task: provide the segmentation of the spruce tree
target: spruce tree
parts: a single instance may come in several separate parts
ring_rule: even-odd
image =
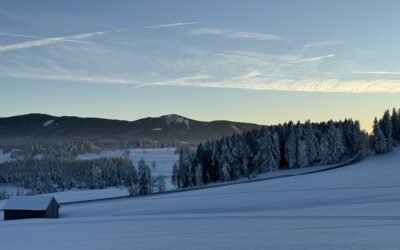
[[[327,138],[329,146],[329,148],[328,153],[329,151],[328,157],[326,160],[326,164],[331,164],[338,163],[341,159],[342,156],[345,151],[345,147],[344,147],[342,131],[338,128],[331,122],[328,128],[327,134]]]
[[[285,143],[285,156],[287,163],[288,161],[288,166],[289,168],[293,168],[296,166],[297,160],[297,154],[296,135],[292,125],[289,128],[289,133],[287,139]]]
[[[379,124],[377,118],[375,118],[373,126],[372,146],[372,149],[378,154],[386,153],[388,148],[387,145],[387,140],[384,134],[381,129]]]
[[[258,149],[257,160],[259,168],[259,172],[271,171],[275,171],[277,163],[273,153],[274,147],[270,133],[269,129],[266,129],[262,136],[260,137],[258,142],[259,144]]]
[[[304,126],[304,138],[306,142],[308,153],[307,151],[309,163],[311,163],[311,164],[317,159],[318,155],[318,149],[317,151],[318,145],[318,140],[315,134],[314,128],[309,120],[307,120]]]
[[[392,131],[393,139],[397,141],[398,143],[400,140],[400,115],[397,111],[396,108],[393,108],[391,117],[392,123]]]
[[[329,146],[330,146],[326,135],[322,137],[318,145],[318,157],[319,159],[322,164],[327,164],[329,161],[329,154],[330,154],[329,150]]]
[[[388,152],[392,151],[393,145],[392,126],[392,121],[391,119],[389,110],[386,110],[382,118],[379,123],[381,129],[386,139],[387,143],[387,147],[386,152]]]
[[[139,161],[138,170],[138,191],[139,195],[143,195],[150,194],[152,191],[152,186],[151,169],[145,162],[143,158]]]

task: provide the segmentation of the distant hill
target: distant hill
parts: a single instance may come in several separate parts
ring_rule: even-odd
[[[227,121],[215,121],[207,122],[194,120],[174,114],[157,117],[149,117],[133,121],[116,120],[96,118],[87,118],[68,116],[63,116],[59,117],[43,114],[28,114],[12,117],[0,118],[0,143],[30,143],[34,142],[47,143],[72,140],[87,140],[97,142],[115,142],[132,139],[138,140],[145,139],[160,141],[176,141],[194,143],[246,131],[263,127],[256,124]]]

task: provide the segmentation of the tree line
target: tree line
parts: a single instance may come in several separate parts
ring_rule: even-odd
[[[396,111],[396,108],[393,108],[392,111],[386,110],[383,115],[379,120],[376,116],[373,123],[373,130],[371,140],[371,147],[375,152],[379,154],[386,153],[392,151],[393,147],[397,145],[400,140],[400,109]]]
[[[218,140],[214,140],[199,144],[197,148],[188,148],[181,150],[178,162],[173,166],[172,181],[177,188],[182,188],[207,184],[212,182],[236,180],[241,177],[252,177],[256,174],[283,169],[301,168],[318,164],[335,164],[347,158],[354,156],[365,143],[366,133],[360,130],[359,122],[348,119],[336,122],[332,121],[311,124],[310,120],[303,123],[297,122],[296,124],[292,122],[281,124],[230,136],[226,136]]]
[[[119,157],[117,158],[103,158],[91,160],[61,159],[30,159],[11,161],[0,164],[0,183],[11,184],[18,187],[24,187],[30,189],[32,194],[37,194],[61,191],[72,189],[94,189],[119,186],[126,186],[130,195],[143,195],[155,192],[160,192],[165,191],[165,176],[152,177],[151,172],[151,167],[142,158],[139,162],[137,169],[128,157]]]
[[[11,159],[18,159],[42,158],[49,159],[56,158],[63,159],[73,159],[78,157],[78,155],[88,153],[101,153],[101,151],[109,149],[118,149],[141,148],[159,148],[174,147],[179,148],[183,142],[169,140],[163,141],[158,141],[142,139],[138,140],[124,140],[117,143],[97,143],[89,141],[65,141],[54,144],[39,143],[23,144],[14,145],[14,144],[0,146],[4,153],[11,153]]]

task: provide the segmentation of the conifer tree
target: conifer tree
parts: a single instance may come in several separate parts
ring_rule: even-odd
[[[143,158],[139,161],[138,170],[138,191],[139,195],[143,195],[150,194],[152,191],[152,186],[151,169],[146,163]]]
[[[285,156],[287,163],[288,161],[288,166],[289,168],[293,168],[296,166],[297,160],[297,150],[296,139],[296,135],[294,131],[293,126],[290,126],[289,129],[289,133],[287,139],[285,143]]]
[[[400,140],[400,115],[397,111],[396,108],[393,108],[391,117],[392,123],[392,131],[393,139],[397,141],[398,143]]]
[[[328,152],[328,157],[325,162],[328,164],[332,164],[337,163],[340,161],[342,156],[345,151],[345,147],[344,147],[342,131],[333,124],[333,122],[330,122],[327,133],[327,138],[329,146]]]
[[[372,148],[375,152],[379,154],[386,153],[387,151],[387,140],[384,134],[381,129],[379,124],[377,118],[375,118],[373,126],[372,146]]]
[[[392,126],[392,121],[391,119],[389,110],[386,110],[382,118],[379,123],[380,128],[382,131],[386,139],[387,143],[387,147],[386,152],[388,152],[392,151],[393,145]]]

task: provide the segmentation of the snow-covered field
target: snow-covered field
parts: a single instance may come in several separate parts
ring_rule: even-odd
[[[1,148],[0,151],[0,163],[1,163],[12,160],[11,155],[11,153],[4,153],[4,152]]]
[[[152,169],[152,176],[162,175],[166,176],[166,186],[168,191],[175,188],[171,183],[172,168],[175,163],[178,159],[179,155],[174,153],[176,148],[137,148],[133,149],[129,149],[129,156],[137,168],[139,161],[143,158],[150,166],[152,162],[155,161],[156,167]],[[106,150],[108,151],[103,151],[99,154],[93,153],[88,153],[78,156],[79,159],[97,159],[103,157],[120,157],[124,155],[124,150]]]
[[[347,167],[307,175],[186,192],[128,199],[65,205],[61,207],[61,219],[38,219],[0,222],[0,235],[1,249],[195,249],[369,249],[400,249],[400,239],[398,235],[400,231],[400,149],[396,148],[394,152],[384,155],[372,156],[361,162]]]
[[[112,198],[119,197],[128,196],[128,190],[124,187],[109,187],[111,188],[89,190],[84,189],[70,190],[62,192],[58,192],[47,194],[43,194],[43,196],[54,196],[60,204],[61,203],[83,201],[99,199]],[[0,200],[0,209],[8,201],[6,200]],[[10,193],[15,193],[15,186]],[[20,191],[29,191],[29,190],[21,188]]]

